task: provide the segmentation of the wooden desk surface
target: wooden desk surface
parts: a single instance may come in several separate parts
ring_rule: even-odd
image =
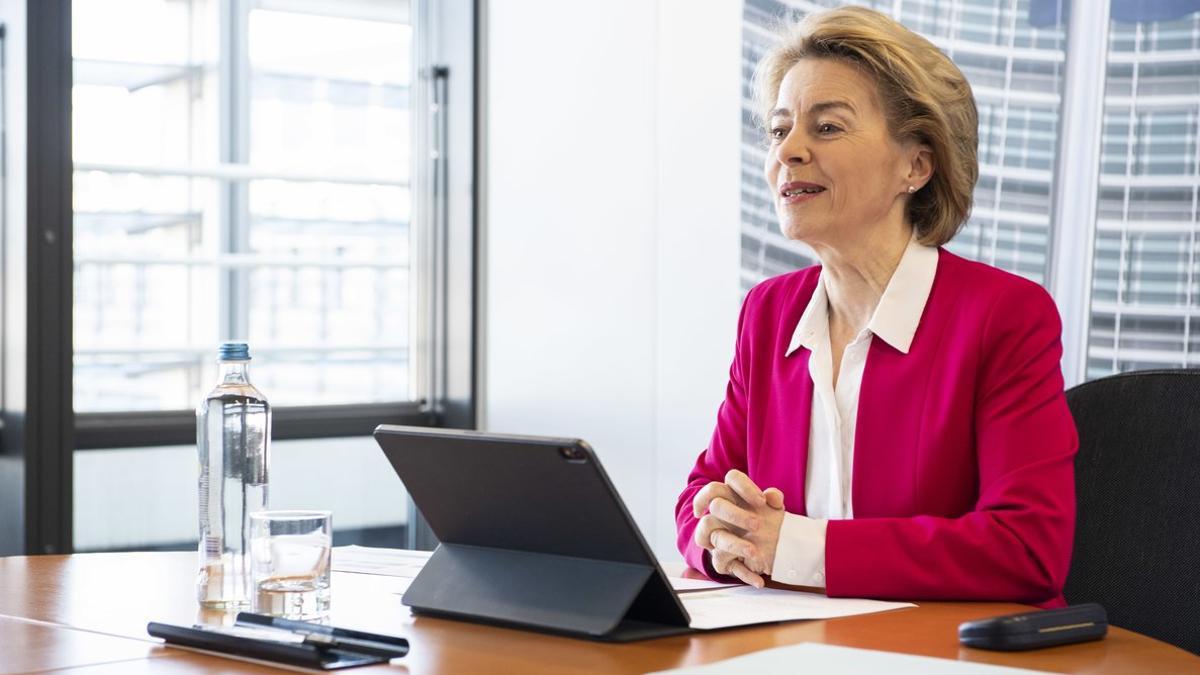
[[[997,603],[923,603],[917,608],[840,619],[788,623],[614,645],[414,616],[401,603],[395,578],[334,572],[331,620],[337,625],[402,635],[410,640],[412,650],[402,666],[378,666],[353,672],[464,673],[552,672],[556,673],[643,672],[704,663],[768,648],[808,641],[1061,672],[1100,673],[1160,672],[1200,672],[1200,657],[1129,631],[1113,627],[1104,641],[1022,653],[989,652],[959,646],[956,628],[961,621],[1029,609],[1021,605]],[[0,558],[0,669],[1,673],[57,668],[88,674],[126,673],[279,672],[244,663],[158,646],[144,631],[149,619],[180,624],[229,622],[230,615],[199,610],[193,590],[195,556],[191,553],[125,553]]]

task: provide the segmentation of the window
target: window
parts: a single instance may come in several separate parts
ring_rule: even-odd
[[[1128,21],[1130,8],[1114,2],[1109,41],[1105,91],[1090,320],[1086,349],[1086,373],[1089,379],[1127,370],[1200,365],[1196,336],[1200,325],[1200,276],[1197,235],[1200,225],[1200,145],[1200,12],[1176,12],[1183,15],[1165,21]]]
[[[287,3],[127,0],[127,12],[113,10],[111,1],[74,1],[75,333],[75,412],[188,409],[214,377],[214,346],[223,339],[248,338],[254,358],[253,378],[276,406],[407,401],[412,393],[408,370],[410,325],[410,83],[412,67],[412,30],[402,4],[370,2],[303,3],[291,11]]]
[[[447,276],[474,272],[448,268],[429,243],[449,239],[448,227],[471,232],[471,224],[419,216],[455,188],[457,203],[471,204],[469,192],[428,179],[448,157],[442,144],[456,141],[456,158],[471,166],[471,144],[435,117],[445,113],[436,97],[448,70],[427,67],[435,58],[471,64],[474,45],[457,41],[448,47],[434,39],[452,17],[468,28],[473,20],[471,2],[414,5],[407,0],[72,0],[74,211],[74,403],[78,433],[74,491],[75,547],[80,550],[194,546],[196,524],[194,423],[191,411],[216,381],[216,344],[225,339],[246,339],[252,355],[251,377],[275,408],[271,495],[272,507],[322,507],[335,511],[337,541],[402,546],[411,532],[403,489],[368,434],[377,423],[450,424],[431,376],[436,359],[471,359],[444,346],[456,338],[436,318],[471,310],[471,296],[450,298],[443,292]],[[459,86],[471,90],[471,70],[459,67]]]

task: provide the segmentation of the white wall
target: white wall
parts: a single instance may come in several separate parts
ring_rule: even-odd
[[[583,437],[593,445],[644,532],[663,558],[674,555],[673,504],[696,454],[706,445],[724,388],[738,309],[741,1],[724,0],[699,3],[682,0],[493,0],[488,4],[485,243],[486,293],[484,424],[488,430]]]

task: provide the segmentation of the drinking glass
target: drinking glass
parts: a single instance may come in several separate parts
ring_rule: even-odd
[[[330,571],[332,540],[331,511],[263,511],[251,513],[251,566],[254,592],[253,609],[257,613],[299,620],[319,619],[327,616],[330,604]]]

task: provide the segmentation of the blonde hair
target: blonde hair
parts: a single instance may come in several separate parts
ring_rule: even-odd
[[[964,224],[971,209],[974,186],[978,177],[978,116],[973,94],[964,75],[936,46],[880,12],[861,7],[846,7],[811,14],[803,21],[784,27],[778,43],[759,63],[754,76],[754,89],[760,126],[774,106],[781,83],[788,71],[803,58],[829,58],[847,61],[872,77],[876,84],[890,133],[898,140],[922,142],[932,150],[934,171],[929,183],[909,198],[906,213],[922,244],[938,247],[950,241]]]

